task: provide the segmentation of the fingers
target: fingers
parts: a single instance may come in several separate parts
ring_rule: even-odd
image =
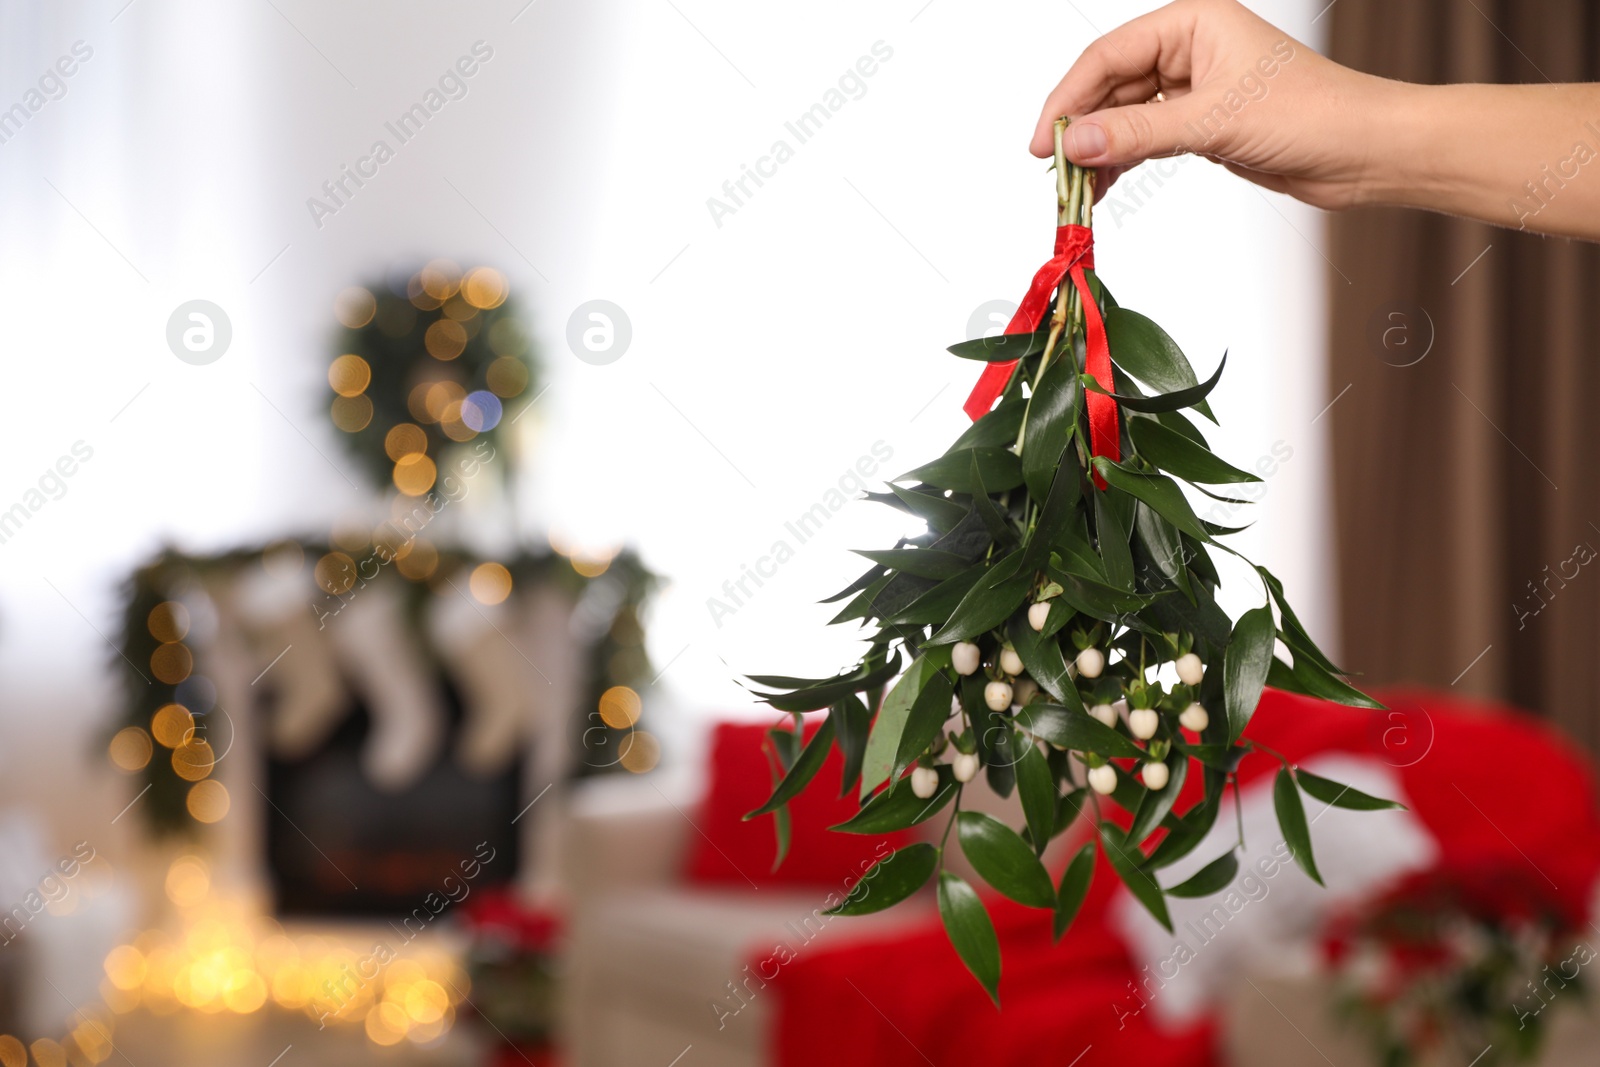
[[[1186,84],[1191,70],[1189,52],[1195,21],[1189,4],[1178,2],[1130,21],[1091,43],[1045,101],[1029,150],[1038,157],[1048,157],[1053,151],[1053,121],[1062,115],[1079,116],[1111,106],[1122,106],[1149,100],[1165,89]]]
[[[1191,96],[1179,100],[1128,106],[1093,112],[1074,122],[1067,128],[1064,145],[1068,159],[1081,165],[1101,167],[1130,167],[1147,159],[1186,153],[1207,139],[1193,120],[1194,109]]]

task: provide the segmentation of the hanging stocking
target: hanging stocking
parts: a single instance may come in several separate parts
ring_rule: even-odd
[[[445,725],[431,659],[425,655],[407,624],[398,589],[380,580],[358,590],[338,617],[328,625],[341,665],[364,696],[374,725],[361,754],[361,765],[369,780],[380,789],[397,793],[414,783],[433,761],[441,743]]]

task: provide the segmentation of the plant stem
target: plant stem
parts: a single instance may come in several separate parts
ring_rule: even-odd
[[[1064,277],[1057,291],[1056,307],[1051,319],[1051,328],[1031,388],[1013,451],[1020,455],[1023,449],[1032,396],[1036,392],[1064,331],[1069,344],[1081,319],[1081,309],[1076,307],[1075,287]],[[1058,118],[1054,125],[1054,149],[1058,206],[1058,225],[1075,224],[1083,217],[1085,171],[1074,164],[1068,163],[1064,150],[1064,134],[1070,119]]]

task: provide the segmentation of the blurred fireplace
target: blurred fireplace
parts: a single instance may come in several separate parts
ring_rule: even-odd
[[[280,914],[291,916],[380,916],[410,914],[432,893],[444,895],[447,876],[460,880],[464,860],[482,864],[471,884],[476,889],[509,881],[517,874],[519,858],[517,819],[523,760],[514,760],[504,774],[478,778],[463,771],[453,758],[454,739],[462,720],[461,700],[453,686],[442,675],[438,682],[449,721],[445,739],[430,766],[411,787],[397,793],[378,790],[361,771],[360,753],[373,724],[366,703],[359,698],[325,745],[307,758],[286,762],[268,756],[265,793],[270,803],[263,810],[268,865]]]

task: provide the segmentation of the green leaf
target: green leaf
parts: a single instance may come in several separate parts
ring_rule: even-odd
[[[938,890],[939,913],[949,939],[967,968],[986,990],[998,1009],[999,1005],[997,990],[1001,967],[998,942],[993,925],[976,891],[960,877],[947,871],[940,874]]]
[[[1158,869],[1177,861],[1190,853],[1203,841],[1214,825],[1221,807],[1221,795],[1207,799],[1193,808],[1180,819],[1171,816],[1162,824],[1168,827],[1168,833],[1151,854],[1146,863],[1148,869]]]
[[[823,599],[819,603],[832,603],[862,591],[888,576],[886,570],[879,566],[874,566],[850,584],[831,596]]]
[[[1311,658],[1326,672],[1333,675],[1341,675],[1345,673],[1328,659],[1308,634],[1286,598],[1282,584],[1266,567],[1257,565],[1256,569],[1278,607],[1286,644],[1298,659]]]
[[[915,479],[942,489],[965,493],[975,492],[972,482],[972,461],[976,460],[984,483],[990,491],[1002,491],[1015,488],[1023,484],[1021,460],[1008,449],[997,447],[983,447],[952,451],[939,458],[902,476],[898,480]]]
[[[950,644],[977,636],[1001,624],[1022,605],[1032,581],[1031,574],[1018,572],[1023,552],[1019,549],[1001,559],[988,569],[957,606],[946,623],[926,642],[931,645]]]
[[[1310,835],[1304,810],[1292,772],[1286,765],[1279,771],[1275,780],[1273,794],[1274,806],[1279,826],[1297,864],[1319,885],[1324,884],[1314,861]]]
[[[1149,506],[1178,529],[1203,542],[1211,539],[1175,481],[1163,475],[1143,474],[1113,463],[1104,457],[1093,457],[1093,463],[1096,471],[1113,487],[1129,494]]]
[[[984,698],[986,677],[980,672],[960,679],[960,698],[970,723],[980,758],[985,767],[985,777],[992,791],[1002,797],[1009,797],[1015,785],[1015,765],[1018,755],[1014,745],[1017,735],[1005,713],[990,710]]]
[[[1169,780],[1161,790],[1147,790],[1127,834],[1128,840],[1135,846],[1141,844],[1157,827],[1172,809],[1183,787],[1187,772],[1188,760],[1183,758],[1173,759],[1169,757]]]
[[[1162,890],[1141,866],[1143,857],[1136,848],[1128,844],[1120,829],[1108,822],[1101,822],[1100,835],[1108,859],[1118,876],[1131,893],[1170,934],[1173,927]]]
[[[1016,724],[1026,732],[1065,749],[1091,752],[1109,758],[1141,758],[1146,754],[1128,738],[1083,712],[1045,703],[1036,702],[1019,710],[1014,717]]]
[[[932,798],[918,798],[910,787],[909,779],[902,779],[871,797],[853,817],[829,829],[838,832],[868,835],[878,835],[905,829],[918,824],[938,813],[958,792],[949,764],[939,767],[940,785]]]
[[[775,873],[781,866],[786,857],[789,850],[792,837],[792,815],[786,805],[773,813],[776,845],[774,859],[770,872]]]
[[[1109,585],[1123,592],[1133,593],[1135,572],[1130,549],[1130,539],[1133,523],[1132,509],[1136,502],[1123,493],[1102,492],[1097,490],[1090,495],[1094,506],[1096,533],[1096,544]]]
[[[974,455],[971,465],[970,482],[973,487],[972,492],[973,510],[980,518],[993,541],[1002,548],[1009,547],[1020,539],[1017,531],[1002,515],[988,495],[981,469]]]
[[[1035,745],[1029,743],[1023,745],[1021,758],[1015,765],[1017,789],[1035,854],[1041,854],[1054,835],[1057,812],[1057,792],[1053,775],[1045,758]]]
[[[1202,445],[1154,420],[1141,418],[1128,420],[1129,432],[1138,453],[1159,468],[1187,481],[1209,484],[1260,482],[1260,477],[1232,466],[1214,455]]]
[[[964,811],[957,814],[957,830],[962,849],[975,871],[1000,893],[1020,903],[1033,907],[1050,908],[1054,906],[1055,892],[1049,876],[1032,848],[1012,829],[992,816],[980,812]]]
[[[1134,412],[1156,414],[1176,411],[1181,408],[1194,407],[1214,420],[1203,401],[1219,381],[1226,364],[1226,352],[1211,378],[1196,386],[1146,397],[1136,395],[1109,393],[1120,406]],[[1085,382],[1085,388],[1104,393],[1091,379]]]
[[[1297,769],[1295,774],[1299,787],[1308,795],[1331,806],[1361,811],[1386,810],[1392,809],[1405,810],[1405,806],[1397,802],[1375,797],[1334,781],[1314,775],[1302,769]]]
[[[1191,604],[1195,603],[1195,596],[1189,580],[1184,540],[1175,527],[1163,519],[1151,508],[1139,501],[1136,505],[1135,528],[1139,542],[1156,573],[1182,591]]]
[[[1240,737],[1259,703],[1273,658],[1275,631],[1271,608],[1264,606],[1246,612],[1238,619],[1224,656],[1224,701],[1230,741],[1235,741]]]
[[[1048,638],[1033,630],[1026,617],[1019,614],[1009,621],[1007,632],[1013,647],[1022,661],[1028,673],[1046,693],[1059,702],[1065,702],[1067,690],[1076,691],[1060,646],[1054,638]]]
[[[763,686],[796,689],[791,693],[755,693],[757,697],[778,710],[794,712],[810,711],[826,707],[847,696],[883,685],[899,671],[900,652],[894,651],[881,665],[873,665],[870,656],[856,669],[833,679],[817,682],[809,682],[803,679],[788,679],[781,676],[750,676],[751,680]],[[793,682],[806,682],[804,688],[793,687]]]
[[[830,712],[830,721],[834,723],[835,741],[840,750],[843,764],[839,797],[845,796],[854,788],[861,774],[864,762],[866,745],[870,734],[871,714],[866,704],[859,697],[851,696],[833,707]]]
[[[1267,682],[1275,688],[1351,706],[1382,710],[1384,706],[1342,680],[1327,673],[1309,659],[1297,658],[1292,667],[1276,657],[1270,666]]]
[[[943,531],[954,528],[968,514],[968,509],[944,496],[921,492],[890,484],[889,489],[906,507],[910,512],[926,521],[932,529]]]
[[[925,680],[908,714],[896,753],[891,778],[898,779],[905,769],[915,762],[933,740],[940,735],[951,713],[951,705],[954,694],[953,688],[945,672],[934,670]]]
[[[1079,849],[1063,873],[1056,900],[1053,928],[1054,941],[1058,941],[1068,928],[1080,909],[1090,887],[1095,865],[1095,847],[1092,842],[1084,845]]]
[[[929,843],[915,843],[895,851],[869,869],[851,889],[842,902],[823,913],[829,915],[862,915],[881,911],[906,899],[928,882],[938,864],[938,849]]]
[[[1042,352],[1048,342],[1049,329],[1047,328],[1030,333],[993,335],[961,342],[947,347],[947,351],[961,358],[993,362],[1019,360]]]
[[[1079,414],[1081,389],[1078,381],[1076,361],[1063,353],[1048,367],[1033,394],[1027,414],[1021,456],[1024,480],[1034,499],[1045,499],[1074,435]]]
[[[900,572],[917,576],[942,580],[958,574],[969,565],[967,560],[956,554],[929,548],[899,548],[888,550],[854,550],[856,554]]]
[[[1237,873],[1239,865],[1236,853],[1231,850],[1205,866],[1187,880],[1166,890],[1167,895],[1182,898],[1191,898],[1208,896],[1230,885]]]
[[[1165,593],[1147,595],[1124,592],[1098,582],[1071,573],[1065,569],[1063,558],[1053,553],[1051,562],[1046,568],[1048,574],[1064,588],[1059,598],[1084,614],[1103,619],[1116,619],[1128,625],[1138,625],[1130,614],[1146,609]]]
[[[1027,399],[1018,392],[1013,392],[1005,397],[995,408],[967,427],[947,451],[978,447],[1010,447],[1014,442],[1020,426]]]
[[[835,729],[835,723],[831,715],[815,732],[791,767],[765,803],[742,817],[748,820],[773,812],[799,794],[815,775],[825,760],[832,745]]]
[[[958,575],[940,583],[897,611],[882,615],[883,625],[891,627],[941,625],[948,619],[963,599],[991,569],[980,561]]]
[[[1048,557],[1051,550],[1058,542],[1075,548],[1080,542],[1085,556],[1093,556],[1088,547],[1086,537],[1079,539],[1075,527],[1081,526],[1077,507],[1081,491],[1079,467],[1075,463],[1061,465],[1056,471],[1037,521],[1027,536],[1022,571],[1036,571]],[[1094,577],[1103,579],[1103,574],[1095,573]]]
[[[927,677],[935,671],[925,656],[919,656],[911,664],[885,698],[869,734],[864,755],[860,794],[864,798],[889,778],[910,711]]]
[[[1162,328],[1149,318],[1124,308],[1116,308],[1106,313],[1105,320],[1108,341],[1113,361],[1118,367],[1152,389],[1165,393],[1177,392],[1194,387],[1197,383],[1195,372],[1180,348]],[[1201,411],[1215,422],[1207,407]]]

